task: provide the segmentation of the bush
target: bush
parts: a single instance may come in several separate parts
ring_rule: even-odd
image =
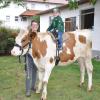
[[[0,55],[3,54],[10,54],[10,52],[14,44],[15,37],[14,34],[11,33],[16,33],[17,31],[17,30],[5,28],[6,27],[0,27]]]
[[[0,19],[0,27],[2,25],[2,21]]]

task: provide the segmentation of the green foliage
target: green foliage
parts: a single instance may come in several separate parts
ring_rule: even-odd
[[[11,2],[13,2],[17,4],[18,5],[24,6],[23,1],[25,0],[0,0],[0,8],[4,8],[10,5]]]
[[[6,28],[4,27],[0,27],[0,53],[9,53],[14,44],[14,36],[12,36],[12,33],[16,31],[15,30]]]
[[[69,0],[69,5],[68,3],[69,9],[77,9],[78,7],[78,2],[75,0]]]
[[[73,10],[71,9],[77,9],[78,7],[78,1],[76,0],[69,0],[68,4],[69,8],[69,9]],[[90,3],[93,5],[95,5],[97,1],[98,0],[90,0]]]
[[[10,2],[10,0],[0,0],[0,8],[3,8],[9,6]]]
[[[33,15],[32,20],[36,20],[39,24],[40,20],[40,16],[34,16]]]
[[[90,3],[94,5],[96,4],[97,0],[90,0]]]
[[[19,6],[25,7],[23,6],[25,6],[24,3],[25,0],[9,0],[11,1],[18,5]]]
[[[2,21],[0,19],[0,27],[2,25]]]

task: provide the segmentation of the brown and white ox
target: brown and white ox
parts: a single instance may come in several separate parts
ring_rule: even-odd
[[[29,51],[29,52],[33,58],[34,61],[37,66],[38,70],[38,74],[39,80],[38,87],[36,91],[36,93],[40,93],[41,89],[42,89],[42,93],[41,100],[46,100],[47,96],[47,86],[48,80],[50,76],[51,72],[55,65],[56,48],[56,44],[55,43],[49,34],[45,33],[35,33],[35,32],[31,34],[28,32],[27,32],[23,31],[25,32],[20,32],[16,38],[15,42],[16,42],[17,45],[15,45],[11,52],[12,55],[17,56],[26,54],[26,53],[28,50],[29,46],[28,44],[30,41],[30,39],[32,43],[32,47]],[[88,78],[88,90],[90,91],[92,87],[92,76],[93,66],[91,60],[92,56],[91,55],[92,42],[91,35],[92,35],[91,30],[85,29],[83,30],[77,30],[72,32],[68,32],[64,33],[64,37],[65,39],[63,43],[63,50],[61,50],[59,56],[60,56],[60,60],[59,65],[67,65],[77,60],[80,66],[80,87],[84,82],[85,69],[87,70]]]

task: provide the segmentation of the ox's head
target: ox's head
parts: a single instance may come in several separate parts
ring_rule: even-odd
[[[14,56],[18,56],[26,54],[29,49],[30,45],[31,38],[34,36],[32,35],[33,33],[31,33],[27,31],[27,32],[23,30],[22,29],[18,35],[15,40],[15,44],[12,50],[11,49],[11,54]],[[35,34],[36,33],[34,33],[34,34]]]

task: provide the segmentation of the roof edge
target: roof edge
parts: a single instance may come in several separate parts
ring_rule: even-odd
[[[55,3],[47,1],[33,1],[29,0],[29,1],[26,0],[26,2],[33,2],[40,3],[44,3],[55,4],[62,4],[63,5],[67,3],[56,3],[55,1]]]
[[[46,10],[39,13],[36,14],[38,15],[43,15],[41,14],[51,13],[54,8],[51,9],[47,10]],[[78,4],[81,5],[89,2],[89,0],[81,0],[83,1],[78,1]],[[57,7],[61,10],[65,8],[68,8],[68,4],[67,4]]]

